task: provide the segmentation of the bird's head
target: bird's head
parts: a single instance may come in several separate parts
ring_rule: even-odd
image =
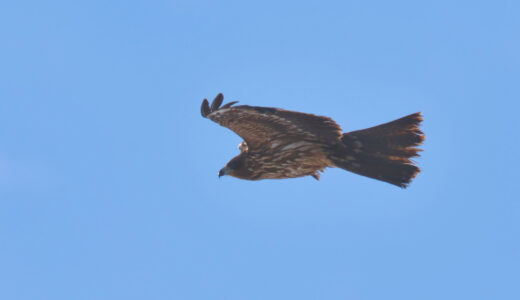
[[[225,167],[220,170],[219,173],[219,178],[225,175],[227,175],[239,178],[243,178],[246,176],[247,170],[245,161],[245,157],[244,153],[241,153],[241,154],[235,157],[228,162]]]

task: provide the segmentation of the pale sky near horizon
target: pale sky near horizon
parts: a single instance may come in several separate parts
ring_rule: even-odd
[[[520,299],[520,202],[517,195],[519,159],[518,126],[520,63],[520,4],[516,1],[192,1],[10,1],[0,5],[0,299],[414,299]],[[349,131],[380,124],[420,110],[424,113],[425,150],[417,161],[423,171],[406,190],[337,169],[328,169],[319,182],[311,178],[253,182],[217,177],[218,170],[238,152],[239,136],[200,116],[199,108],[203,98],[211,99],[221,91],[227,101],[238,100],[242,104],[277,107],[329,116]]]

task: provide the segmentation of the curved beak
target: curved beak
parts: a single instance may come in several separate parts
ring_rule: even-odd
[[[221,169],[219,172],[218,176],[219,178],[225,175],[225,173],[224,169]]]

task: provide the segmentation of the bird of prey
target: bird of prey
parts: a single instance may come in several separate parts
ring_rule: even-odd
[[[232,159],[219,171],[219,176],[229,175],[237,178],[251,180],[293,178],[311,175],[319,181],[320,175],[327,167],[338,167],[368,177],[383,181],[405,189],[420,170],[410,158],[417,157],[420,149],[416,147],[423,143],[425,137],[419,126],[423,119],[420,112],[412,114],[385,124],[365,129],[343,133],[341,127],[331,118],[276,108],[241,105],[233,106],[237,101],[231,102],[221,106],[224,95],[218,94],[210,105],[206,98],[200,107],[202,116],[232,130],[244,140],[239,146],[240,154]]]

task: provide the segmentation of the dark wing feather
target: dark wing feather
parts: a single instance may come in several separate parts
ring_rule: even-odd
[[[201,106],[201,115],[205,118],[207,118],[209,114],[218,110],[228,108],[237,103],[238,103],[238,101],[234,101],[226,104],[224,106],[220,107],[223,101],[223,94],[219,93],[214,99],[210,107],[209,103],[207,99],[204,99]]]
[[[223,94],[221,93],[219,93],[214,99],[211,105],[211,111],[215,111],[219,108],[223,101]]]
[[[228,108],[237,103],[239,102],[237,101],[233,101],[231,102],[230,102],[222,106],[221,109],[223,109]]]
[[[204,99],[201,106],[201,114],[203,117],[207,117],[207,115],[211,113],[211,110],[207,99]]]
[[[232,130],[244,139],[249,147],[250,151],[267,147],[271,148],[272,143],[286,144],[301,140],[306,140],[329,144],[338,142],[341,137],[342,129],[331,118],[273,108],[266,107],[240,106],[231,107],[225,105],[221,108],[213,111],[206,116],[219,124]]]

